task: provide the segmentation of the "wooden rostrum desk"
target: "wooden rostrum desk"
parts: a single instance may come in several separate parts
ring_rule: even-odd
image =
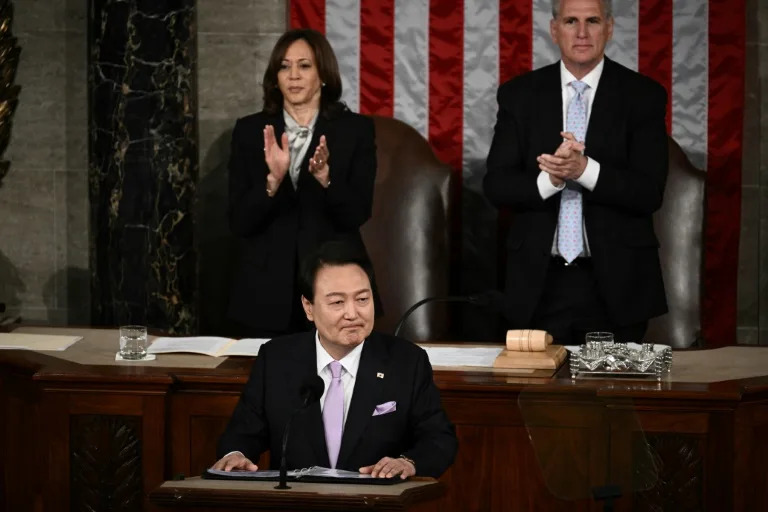
[[[676,352],[671,379],[663,382],[628,380],[571,380],[565,367],[553,378],[536,378],[475,370],[434,372],[444,405],[457,430],[460,451],[452,468],[440,479],[447,489],[439,508],[444,511],[602,510],[590,497],[591,488],[609,483],[621,485],[625,495],[616,502],[616,510],[660,510],[689,511],[768,510],[768,348],[731,347],[712,351]],[[0,441],[0,509],[5,511],[114,510],[152,510],[147,494],[177,475],[195,476],[215,461],[215,446],[248,377],[252,358],[219,359],[192,355],[159,355],[156,361],[144,363],[114,363],[117,331],[72,329],[51,330],[22,328],[26,332],[80,333],[86,337],[63,353],[0,350]]]

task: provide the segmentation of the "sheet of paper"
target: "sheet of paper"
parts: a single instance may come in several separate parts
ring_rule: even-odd
[[[63,351],[76,342],[83,339],[82,336],[54,335],[42,334],[30,334],[12,333],[0,333],[0,349],[19,349],[39,351]]]
[[[495,360],[505,347],[431,347],[422,347],[427,353],[432,366],[469,366],[492,367]]]
[[[190,352],[216,356],[222,348],[233,340],[229,338],[199,336],[201,337],[157,337],[148,348],[148,353]]]
[[[226,347],[220,354],[222,356],[257,356],[261,346],[271,340],[268,339],[245,338],[236,341],[232,344]]]

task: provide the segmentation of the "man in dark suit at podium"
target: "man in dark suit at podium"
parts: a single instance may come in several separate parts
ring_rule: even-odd
[[[498,92],[498,116],[484,180],[484,192],[493,204],[513,210],[507,245],[506,283],[508,303],[506,314],[511,328],[534,328],[548,330],[559,344],[583,343],[586,330],[613,331],[618,341],[639,341],[644,336],[648,320],[668,311],[652,214],[661,207],[668,169],[667,135],[665,126],[666,92],[660,84],[605,57],[604,50],[614,28],[610,0],[552,0],[553,17],[550,23],[551,36],[561,50],[561,61],[514,78],[501,86]]]
[[[286,456],[288,469],[320,466],[369,473],[376,477],[440,476],[453,462],[457,449],[455,432],[442,407],[438,390],[433,382],[431,366],[424,350],[409,341],[373,332],[374,315],[372,270],[369,261],[357,249],[342,242],[331,242],[323,245],[303,263],[301,271],[302,302],[307,318],[315,324],[316,331],[275,338],[261,348],[239,402],[218,446],[219,461],[212,467],[224,470],[257,470],[255,462],[263,451],[269,449],[271,465],[276,469],[281,461],[283,432],[290,417],[302,404],[302,387],[311,376],[319,375],[325,383],[322,397],[297,414],[292,424]]]

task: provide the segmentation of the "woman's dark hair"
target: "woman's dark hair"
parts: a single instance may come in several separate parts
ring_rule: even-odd
[[[282,111],[284,99],[278,85],[278,73],[288,48],[297,40],[304,40],[311,48],[314,56],[319,78],[324,85],[321,89],[320,111],[324,116],[328,117],[346,108],[340,101],[342,90],[342,84],[336,57],[327,39],[320,33],[311,29],[294,29],[284,33],[279,39],[273,49],[263,79],[263,110],[268,114],[274,115]]]

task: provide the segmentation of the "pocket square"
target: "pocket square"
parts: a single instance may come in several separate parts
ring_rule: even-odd
[[[387,414],[396,411],[396,401],[389,401],[376,406],[372,416],[377,416]]]

